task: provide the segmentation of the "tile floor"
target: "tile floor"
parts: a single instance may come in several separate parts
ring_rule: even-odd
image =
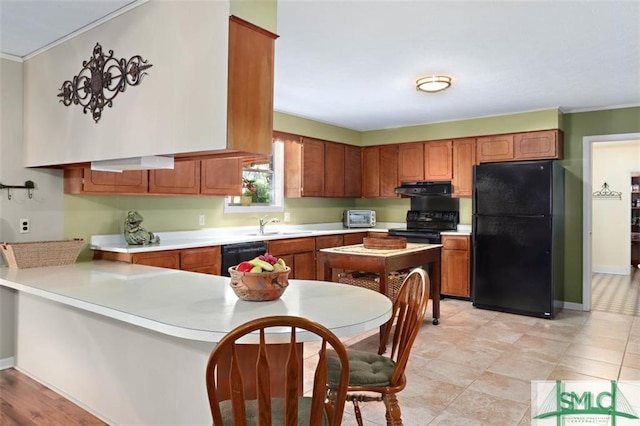
[[[444,298],[441,303],[441,323],[435,327],[427,319],[414,346],[407,371],[408,385],[399,395],[404,425],[530,425],[530,392],[532,380],[586,380],[601,379],[640,380],[640,316],[598,311],[585,312],[566,310],[560,312],[554,321],[473,308],[470,302]],[[366,425],[385,425],[383,403],[360,404]],[[358,336],[344,343],[360,348],[375,351],[377,336]],[[342,425],[354,425],[353,406],[348,402]]]

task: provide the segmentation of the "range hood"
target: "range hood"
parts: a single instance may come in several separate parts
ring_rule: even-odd
[[[403,182],[400,187],[395,188],[395,193],[406,196],[443,196],[450,197],[452,192],[452,185],[450,181],[418,181],[416,182]]]
[[[97,171],[116,172],[120,173],[124,171],[133,170],[166,169],[174,169],[174,158],[170,156],[144,156],[140,157],[136,157],[97,161],[91,161],[91,170]]]

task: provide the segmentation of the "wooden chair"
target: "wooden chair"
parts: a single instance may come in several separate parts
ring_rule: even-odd
[[[206,386],[214,425],[335,425],[341,424],[346,397],[348,378],[348,359],[345,347],[333,333],[323,326],[305,318],[290,316],[273,316],[254,320],[237,327],[225,336],[217,345],[210,355],[206,370]],[[312,397],[302,397],[302,344],[296,342],[296,332],[306,332],[318,335],[321,342],[313,383]],[[270,365],[269,346],[264,329],[289,327],[290,333],[285,349],[288,353],[285,366]],[[257,354],[254,368],[243,368],[240,353],[247,334],[258,331],[253,335]],[[336,391],[329,394],[327,386],[327,345],[340,363]],[[283,389],[274,389],[272,378],[276,373],[285,374]],[[219,373],[225,362],[230,363],[228,375]],[[284,339],[289,334],[289,330],[285,328]],[[226,393],[230,393],[230,397],[221,396]],[[277,343],[283,343],[281,337]],[[273,394],[284,396],[279,398]]]
[[[430,282],[427,274],[421,267],[411,271],[404,280],[394,303],[392,316],[385,326],[377,353],[347,349],[350,368],[347,400],[352,401],[358,425],[363,425],[359,402],[383,401],[385,405],[387,425],[402,425],[401,412],[396,394],[406,387],[405,370],[412,346],[423,322],[426,312],[429,299]],[[337,358],[329,354],[329,367],[330,387],[336,386],[340,365]],[[393,336],[389,355],[385,356],[386,348],[393,329]]]

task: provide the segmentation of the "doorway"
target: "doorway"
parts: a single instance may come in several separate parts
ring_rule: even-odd
[[[592,188],[593,144],[598,143],[612,143],[628,141],[636,141],[640,146],[640,133],[634,133],[630,134],[622,134],[608,135],[588,136],[583,138],[583,284],[583,301],[582,308],[586,311],[591,310],[592,304],[592,211]]]

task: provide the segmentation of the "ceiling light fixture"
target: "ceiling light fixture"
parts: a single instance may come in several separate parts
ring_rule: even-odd
[[[452,77],[441,75],[433,75],[419,78],[416,82],[416,89],[420,91],[429,92],[436,92],[444,90],[451,86]]]

